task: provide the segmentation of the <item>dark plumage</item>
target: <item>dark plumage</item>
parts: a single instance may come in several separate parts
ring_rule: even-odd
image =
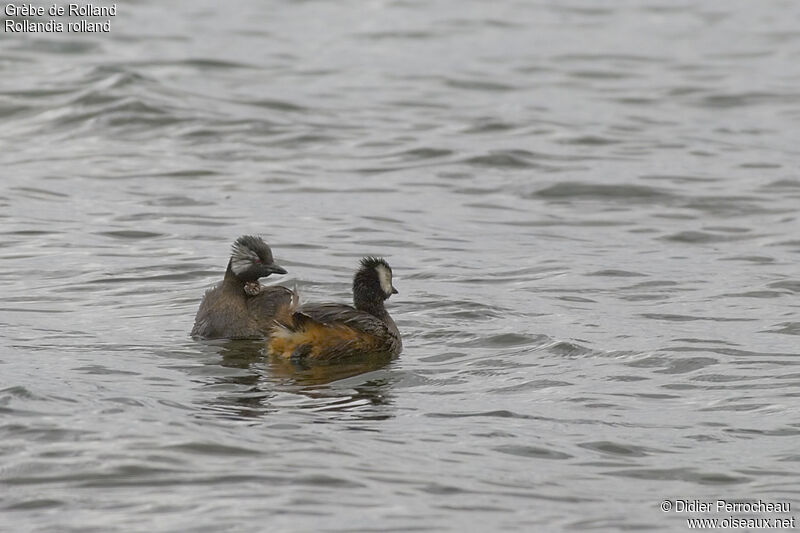
[[[250,236],[241,236],[233,243],[231,255],[224,278],[218,285],[207,291],[199,307],[191,334],[196,337],[207,338],[228,338],[232,339],[263,338],[268,334],[276,318],[281,318],[283,313],[288,317],[296,297],[292,290],[279,286],[264,287],[258,282],[259,278],[266,277],[273,273],[286,274],[286,270],[274,263],[270,248],[260,237]]]
[[[305,305],[292,314],[289,321],[279,320],[269,342],[268,349],[272,354],[287,358],[321,360],[327,361],[367,353],[399,354],[402,349],[402,343],[399,332],[393,320],[384,307],[384,301],[398,291],[392,286],[392,269],[385,260],[368,256],[361,261],[361,266],[353,278],[354,307],[342,304],[315,304]]]

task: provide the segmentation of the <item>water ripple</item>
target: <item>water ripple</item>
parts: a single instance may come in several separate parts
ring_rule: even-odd
[[[179,0],[175,3],[127,3],[105,34],[5,34],[0,102],[3,181],[0,185],[0,279],[3,283],[0,329],[0,482],[6,486],[3,521],[10,530],[105,531],[185,529],[187,515],[207,531],[255,529],[267,522],[276,530],[442,531],[669,530],[676,523],[655,508],[666,497],[715,498],[732,489],[758,500],[792,501],[797,468],[798,306],[797,163],[793,136],[799,117],[796,4],[747,6],[665,5],[647,1],[630,9],[604,5],[382,2],[360,3],[291,2],[276,6],[244,0],[231,9]],[[199,300],[224,274],[234,237],[262,234],[290,273],[264,282],[298,287],[306,302],[350,302],[353,270],[365,253],[388,257],[400,292],[386,303],[403,336],[404,352],[395,359],[367,358],[331,366],[270,359],[263,341],[194,341],[189,335]]]

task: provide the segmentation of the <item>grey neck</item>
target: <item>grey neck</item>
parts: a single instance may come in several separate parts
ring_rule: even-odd
[[[226,289],[235,291],[242,292],[244,288],[244,282],[236,276],[232,269],[231,262],[229,261],[225,274],[223,281],[223,287]]]

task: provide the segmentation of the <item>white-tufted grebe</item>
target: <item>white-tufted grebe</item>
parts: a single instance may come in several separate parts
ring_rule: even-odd
[[[380,258],[367,257],[361,260],[361,266],[353,278],[354,307],[342,304],[318,304],[304,305],[291,315],[290,320],[284,321],[279,319],[268,343],[268,351],[276,356],[300,360],[304,359],[324,361],[334,360],[361,354],[376,353],[395,355],[402,351],[402,341],[394,321],[385,309],[384,301],[398,292],[392,285],[392,270],[386,261]]]
[[[199,307],[191,334],[196,337],[206,338],[257,339],[267,336],[273,325],[276,318],[288,318],[296,302],[296,295],[289,289],[279,286],[263,287],[258,280],[271,274],[286,274],[286,270],[274,263],[270,247],[259,237],[246,235],[238,238],[232,246],[232,252],[223,280],[213,288],[207,291]]]

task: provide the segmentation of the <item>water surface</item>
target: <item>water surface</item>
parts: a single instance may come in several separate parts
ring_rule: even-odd
[[[580,2],[443,2],[345,2],[132,2],[120,4],[110,34],[3,34],[0,38],[0,326],[0,505],[5,525],[15,531],[463,531],[686,530],[685,516],[658,510],[662,499],[755,499],[798,502],[798,369],[800,224],[797,163],[800,110],[800,9],[794,2],[643,2],[621,6]],[[298,287],[306,301],[347,301],[357,258],[371,253],[389,258],[400,293],[388,305],[405,338],[399,359],[303,369],[268,361],[259,342],[196,342],[188,336],[202,292],[221,278],[231,241],[243,233],[261,233],[290,274],[268,280]]]

